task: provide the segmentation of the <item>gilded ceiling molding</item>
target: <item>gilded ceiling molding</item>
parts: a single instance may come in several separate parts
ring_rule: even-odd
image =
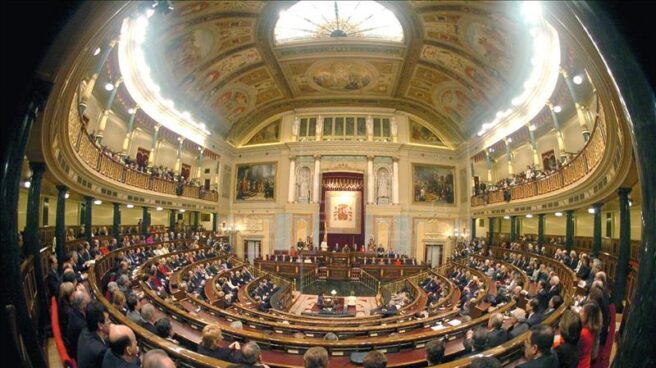
[[[285,97],[288,98],[294,97],[292,91],[281,69],[280,65],[273,52],[274,37],[274,28],[279,16],[279,12],[294,4],[291,2],[268,2],[262,11],[258,19],[255,32],[257,43],[257,47],[263,57],[265,63],[272,72],[274,80],[276,80]]]

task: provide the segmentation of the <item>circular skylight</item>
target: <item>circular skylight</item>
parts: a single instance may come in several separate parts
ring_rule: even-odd
[[[403,30],[396,16],[389,10],[375,1],[300,1],[281,13],[274,30],[276,44],[283,44],[309,40],[336,39],[358,39],[379,40],[403,42]]]

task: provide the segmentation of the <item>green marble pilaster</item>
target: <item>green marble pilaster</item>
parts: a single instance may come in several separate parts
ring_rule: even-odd
[[[113,203],[113,222],[112,231],[114,238],[119,239],[120,235],[121,216],[120,205],[119,203]]]
[[[593,205],[594,211],[595,209],[594,216],[593,236],[592,251],[592,255],[596,257],[598,256],[601,250],[601,236],[602,232],[601,209],[602,203],[597,203]]]
[[[26,220],[26,226],[24,238],[24,248],[26,257],[33,256],[32,260],[36,282],[38,321],[37,325],[39,336],[44,337],[44,328],[48,320],[48,303],[44,281],[43,271],[41,265],[40,253],[41,245],[38,232],[39,228],[40,208],[40,196],[42,179],[46,168],[44,162],[30,162],[29,166],[32,173],[31,179],[31,183],[28,194],[28,198]]]
[[[176,232],[176,226],[177,210],[173,209],[170,210],[169,219],[169,231]]]
[[[473,218],[472,216],[471,223],[471,240],[474,240],[476,237],[476,218]]]
[[[212,214],[212,231],[215,232],[218,230],[218,212],[217,214],[216,212]]]
[[[627,278],[630,271],[629,265],[631,241],[630,236],[631,228],[629,200],[628,196],[632,188],[620,188],[618,191],[619,200],[620,218],[619,252],[616,266],[614,291],[613,295],[614,299],[614,303],[618,312],[622,312],[623,308],[623,301],[626,295],[626,288]]]
[[[544,235],[545,219],[545,214],[539,214],[538,217],[538,245],[542,246],[543,244],[544,246]]]
[[[193,222],[192,229],[193,231],[197,231],[199,226],[199,211],[194,211],[193,214]]]
[[[143,207],[142,218],[142,228],[141,230],[144,235],[148,235],[149,234],[150,222],[150,215],[149,208],[145,206]]]
[[[93,197],[85,196],[85,209],[83,215],[83,224],[85,228],[85,236],[87,241],[91,242],[92,238],[92,208],[94,199]]]
[[[65,219],[65,211],[66,195],[68,191],[68,187],[61,185],[57,185],[58,194],[57,199],[56,222],[55,234],[56,240],[56,250],[55,248],[59,269],[60,273],[65,257],[66,228]]]
[[[511,216],[510,219],[511,222],[510,237],[511,242],[513,242],[517,240],[517,216]]]
[[[489,236],[488,243],[488,247],[490,247],[494,245],[493,243],[494,241],[494,225],[495,219],[494,217],[490,217],[488,220],[489,224],[489,231],[488,238]]]
[[[573,247],[574,231],[574,210],[567,210],[566,213],[566,241],[565,243],[566,249],[569,253],[571,251]]]

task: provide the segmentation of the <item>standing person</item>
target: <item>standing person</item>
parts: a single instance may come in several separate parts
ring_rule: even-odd
[[[556,337],[554,341],[554,349],[558,357],[560,368],[577,368],[579,361],[579,351],[578,344],[582,328],[579,316],[576,312],[568,309],[563,314],[559,322],[558,327],[559,334]]]
[[[581,331],[579,345],[579,359],[578,368],[589,368],[594,357],[593,355],[594,347],[597,337],[602,325],[602,317],[600,307],[594,302],[589,302],[582,307],[579,313],[581,323],[583,327]]]
[[[83,329],[79,337],[77,345],[77,363],[79,368],[93,368],[101,366],[105,353],[109,348],[108,337],[111,324],[109,318],[106,308],[98,302],[91,302],[86,309],[86,328]]]
[[[525,341],[524,356],[526,358],[527,362],[518,366],[518,368],[558,368],[558,357],[551,349],[554,339],[554,333],[552,327],[545,325],[537,325],[532,327]]]

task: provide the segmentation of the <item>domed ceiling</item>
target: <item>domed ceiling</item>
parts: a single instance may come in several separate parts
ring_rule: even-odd
[[[530,57],[526,42],[527,36],[519,15],[519,6],[514,2],[389,1],[379,2],[397,17],[404,33],[399,40],[375,39],[357,36],[353,28],[343,34],[324,37],[300,28],[309,37],[291,42],[276,42],[275,34],[277,20],[295,3],[272,1],[175,1],[173,12],[152,17],[145,49],[149,64],[164,95],[203,119],[214,133],[231,142],[238,142],[262,120],[277,113],[303,107],[354,106],[390,107],[417,115],[433,126],[454,144],[461,143],[480,129],[481,122],[510,99],[525,76]],[[349,13],[342,15],[342,23],[349,19]],[[304,14],[295,14],[297,18],[304,19]]]

